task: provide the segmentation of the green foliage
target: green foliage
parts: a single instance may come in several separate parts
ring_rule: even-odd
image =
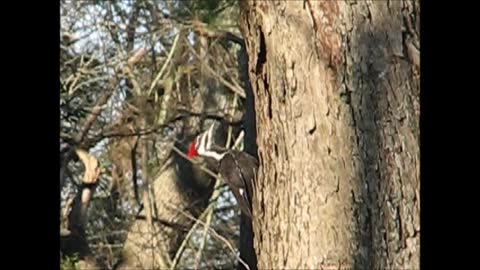
[[[76,254],[69,256],[65,256],[61,258],[60,265],[60,269],[63,270],[73,270],[77,269],[76,264],[78,263],[79,259],[78,255]]]
[[[237,1],[225,0],[200,0],[196,1],[180,1],[178,6],[177,13],[180,17],[188,17],[192,18],[197,17],[201,21],[210,25],[214,25],[221,14],[224,10],[237,4]]]

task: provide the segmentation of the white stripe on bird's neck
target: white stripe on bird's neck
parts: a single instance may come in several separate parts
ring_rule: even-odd
[[[200,136],[199,143],[197,151],[199,155],[206,157],[209,157],[215,159],[216,161],[220,161],[227,153],[228,152],[222,153],[218,153],[209,149],[206,147],[210,148],[212,145],[212,139],[210,135],[211,135],[211,129],[209,132],[205,133]]]
[[[220,161],[227,153],[224,153],[220,154],[213,151],[206,151],[200,154],[205,157],[209,157],[215,159],[216,161]]]

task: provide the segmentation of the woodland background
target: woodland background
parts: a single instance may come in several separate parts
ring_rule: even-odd
[[[60,102],[61,268],[66,269],[166,269],[243,268],[246,263],[252,269],[345,268],[418,269],[420,233],[419,126],[420,7],[417,1],[262,1],[242,2],[222,0],[194,1],[138,1],[62,1],[60,7],[61,20],[60,69]],[[193,137],[216,122],[216,143],[231,147],[238,139],[240,148],[257,156],[261,163],[254,207],[253,225],[239,218],[239,210],[229,190],[201,160],[187,160],[183,154]]]

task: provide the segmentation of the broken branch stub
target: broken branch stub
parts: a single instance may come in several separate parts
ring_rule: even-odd
[[[89,154],[85,151],[77,148],[76,152],[79,158],[83,163],[85,167],[85,171],[83,179],[83,183],[87,185],[89,185],[96,184],[101,171],[100,168],[98,160],[93,156]]]

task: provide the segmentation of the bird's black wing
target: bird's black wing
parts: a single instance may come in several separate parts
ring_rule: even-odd
[[[245,214],[251,218],[252,214],[252,200],[253,190],[252,185],[258,165],[255,159],[246,153],[237,151],[229,151],[222,160],[220,164],[222,175],[234,194],[240,207]]]
[[[238,164],[242,164],[241,168],[244,184],[247,189],[249,203],[252,208],[252,201],[251,201],[253,197],[254,187],[256,184],[256,176],[258,169],[258,161],[252,156],[247,153],[243,152],[235,152],[235,156]]]

